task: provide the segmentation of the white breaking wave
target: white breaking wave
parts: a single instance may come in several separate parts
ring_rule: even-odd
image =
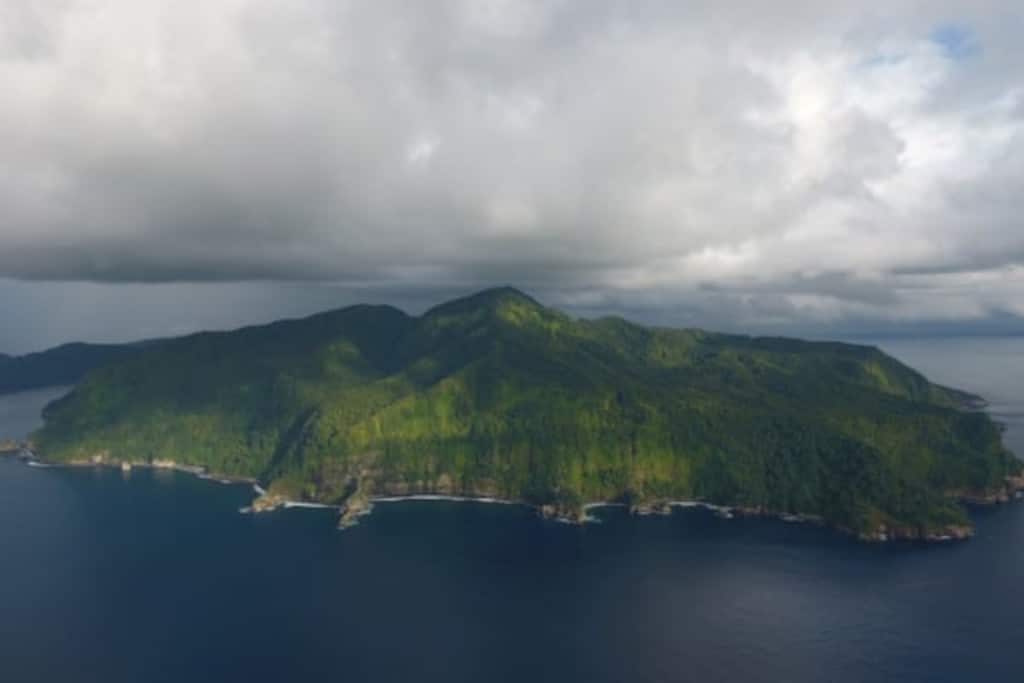
[[[328,508],[335,508],[336,506],[325,504],[308,502],[286,501],[282,504],[284,508],[313,508],[317,509]]]
[[[509,505],[518,505],[522,504],[514,501],[488,497],[474,497],[428,494],[414,494],[405,496],[384,496],[371,498],[371,502],[375,503],[379,502],[383,503],[407,501],[436,501],[469,502]]]
[[[731,513],[733,509],[729,506],[712,504],[702,501],[682,500],[680,501],[668,501],[668,505],[672,507],[689,508],[693,508],[698,507],[721,513]]]
[[[624,503],[611,502],[603,501],[598,501],[589,503],[583,505],[583,509],[584,511],[596,508],[613,507],[623,508],[628,506]]]

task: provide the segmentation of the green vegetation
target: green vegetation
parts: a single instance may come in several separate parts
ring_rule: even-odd
[[[774,511],[820,515],[832,525],[869,532],[883,523],[928,530],[965,522],[965,513],[947,492],[982,494],[999,489],[1021,466],[1002,445],[999,429],[985,414],[961,409],[967,395],[931,384],[919,374],[872,347],[642,327],[620,319],[575,320],[512,289],[496,289],[444,304],[415,319],[391,307],[362,306],[225,333],[204,333],[161,343],[89,373],[70,395],[47,408],[45,426],[34,438],[43,456],[55,460],[85,460],[101,454],[107,462],[168,460],[207,467],[220,474],[259,477],[275,494],[338,504],[358,494],[429,492],[502,496],[577,514],[586,501],[619,500],[637,504],[691,498]]]

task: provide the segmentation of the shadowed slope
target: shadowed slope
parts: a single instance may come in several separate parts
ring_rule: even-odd
[[[0,355],[0,394],[10,393],[45,387],[75,384],[89,371],[106,364],[129,356],[151,342],[139,342],[131,344],[96,344],[74,343],[62,345],[45,351],[18,356]]]

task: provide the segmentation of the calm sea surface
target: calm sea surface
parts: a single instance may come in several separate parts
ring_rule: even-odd
[[[293,509],[255,517],[236,513],[252,499],[248,486],[225,486],[170,472],[37,468],[0,458],[0,681],[395,681],[788,681],[943,681],[1020,680],[1024,658],[1024,504],[977,511],[978,536],[969,542],[943,546],[859,544],[829,531],[768,520],[722,520],[700,510],[680,510],[668,518],[635,518],[607,509],[601,523],[580,528],[544,521],[517,506],[422,502],[382,504],[356,528],[338,533],[330,510]],[[879,342],[882,347],[939,381],[979,392],[992,402],[992,412],[1009,425],[1007,441],[1024,454],[1024,339]],[[11,435],[30,430],[53,391],[0,398],[0,433]]]

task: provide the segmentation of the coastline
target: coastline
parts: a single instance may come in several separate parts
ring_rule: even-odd
[[[19,442],[17,450],[0,450],[0,455],[14,456],[33,467],[99,467],[120,468],[125,474],[136,468],[181,472],[222,485],[250,484],[255,497],[250,505],[238,509],[241,514],[257,514],[292,508],[339,510],[338,529],[343,530],[356,525],[362,517],[372,514],[374,505],[410,501],[459,502],[523,506],[535,511],[540,517],[560,523],[576,525],[600,523],[599,519],[587,513],[591,510],[606,507],[626,508],[632,516],[670,516],[674,509],[703,508],[724,519],[755,517],[774,519],[787,523],[806,524],[827,528],[869,543],[908,541],[939,543],[968,539],[974,535],[974,523],[950,525],[934,528],[881,524],[874,529],[858,530],[830,524],[823,518],[815,514],[785,512],[759,507],[718,504],[696,499],[660,499],[629,504],[616,501],[592,501],[575,508],[482,495],[478,496],[423,492],[398,495],[369,495],[357,490],[342,504],[292,499],[267,491],[255,478],[219,474],[209,471],[205,466],[184,464],[169,460],[159,460],[151,462],[110,460],[103,453],[86,460],[53,463],[39,457],[28,442]],[[949,496],[969,505],[987,506],[1021,501],[1024,496],[1024,476],[1008,477],[1000,489],[987,492],[950,492]]]
[[[16,449],[0,449],[0,456],[8,456],[15,457],[31,467],[48,468],[104,468],[119,469],[124,473],[128,473],[137,468],[165,471],[176,471],[191,475],[203,480],[225,485],[250,484],[259,488],[256,478],[215,473],[200,465],[189,465],[167,460],[159,460],[150,462],[142,461],[111,461],[99,456],[86,460],[73,460],[65,462],[52,462],[40,457],[27,442],[21,442]]]
[[[827,528],[865,543],[889,543],[902,541],[936,543],[970,539],[974,534],[974,524],[930,528],[881,524],[873,530],[856,530],[830,524],[819,515],[776,511],[758,507],[732,506],[691,499],[665,500],[633,505],[615,501],[594,501],[583,504],[577,513],[568,514],[563,510],[550,505],[538,505],[524,501],[498,498],[491,496],[467,496],[426,493],[372,496],[340,504],[315,503],[291,500],[263,492],[251,507],[241,508],[242,512],[254,514],[295,507],[328,508],[339,510],[338,530],[343,530],[357,525],[362,517],[372,514],[375,504],[413,501],[458,502],[522,506],[531,509],[540,517],[559,523],[581,526],[586,524],[601,523],[600,519],[589,514],[590,510],[601,508],[622,508],[637,516],[670,516],[674,509],[704,509],[725,520],[747,517],[757,517],[776,520],[789,524],[806,524]],[[1022,500],[1019,494],[1009,497],[994,497],[978,505],[992,505]],[[1023,479],[1018,490],[1024,491]]]

